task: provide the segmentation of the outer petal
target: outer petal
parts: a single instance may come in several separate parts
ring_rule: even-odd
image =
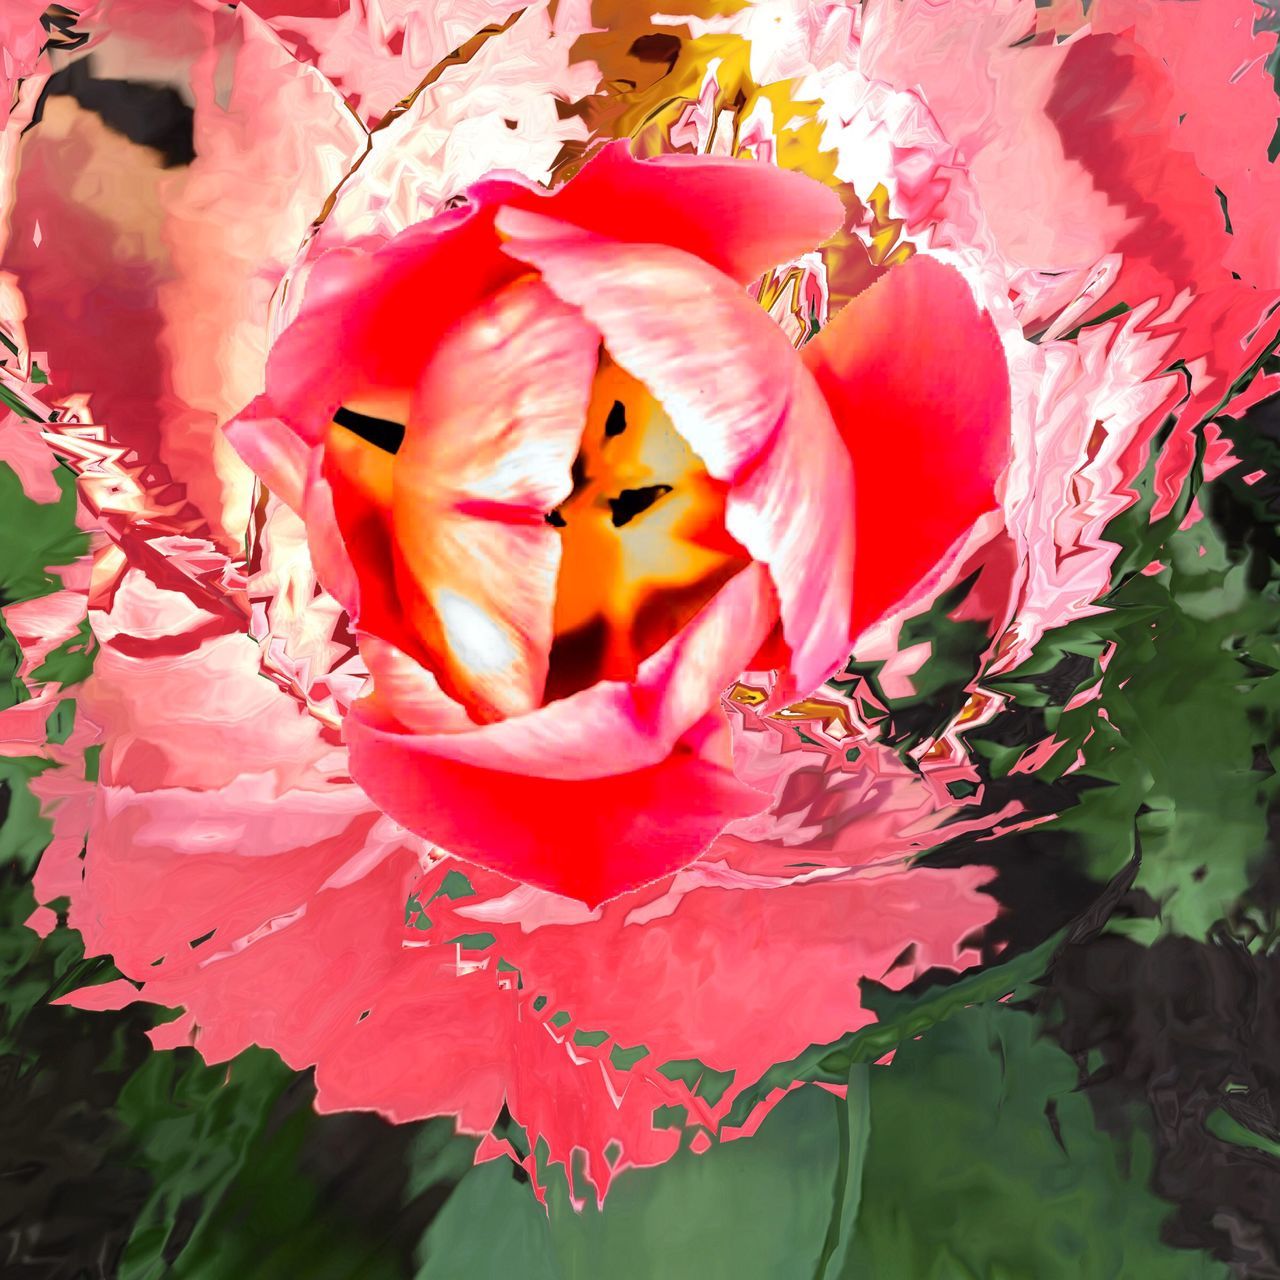
[[[320,258],[306,278],[304,299],[299,314],[277,338],[267,363],[267,390],[281,418],[309,444],[319,444],[336,410],[350,397],[401,395],[407,401],[433,349],[458,320],[521,273],[497,252],[492,203],[477,202],[470,206],[445,212],[405,232],[371,252],[354,249],[331,250]],[[507,183],[492,183],[494,201],[523,189]]]
[[[496,250],[491,208],[479,204],[443,214],[415,227],[374,252],[343,249],[326,252],[307,274],[300,311],[274,342],[266,367],[266,391],[223,428],[234,447],[283,498],[306,518],[320,580],[364,630],[379,634],[418,657],[424,655],[403,619],[396,591],[390,520],[390,485],[380,496],[361,462],[361,453],[391,460],[345,431],[334,437],[333,414],[346,402],[377,403],[380,414],[398,412],[404,415],[430,352],[459,319],[521,273]],[[496,182],[494,196],[524,189]],[[381,408],[398,401],[399,410]],[[426,297],[441,305],[423,306]]]
[[[381,694],[355,706],[345,726],[353,777],[388,814],[457,855],[546,889],[595,903],[690,863],[731,820],[760,810],[764,798],[733,776],[717,702],[719,693],[750,660],[776,617],[771,595],[759,569],[749,568],[729,582],[688,627],[642,665],[636,684],[601,683],[540,710],[468,732],[404,733],[391,717],[410,690],[400,683],[389,701]],[[434,682],[423,672],[421,695],[424,716],[431,714]]]
[[[75,877],[43,898],[68,892],[91,951],[112,954],[146,1001],[187,1009],[161,1043],[192,1042],[207,1061],[224,1061],[254,1042],[272,1048],[297,1070],[315,1063],[320,1109],[374,1109],[395,1120],[452,1113],[463,1131],[488,1133],[503,1106],[570,1171],[585,1151],[588,1178],[602,1194],[618,1169],[659,1163],[679,1146],[681,1131],[654,1127],[657,1107],[675,1105],[724,1140],[748,1131],[780,1094],[762,1090],[745,1131],[723,1127],[728,1111],[771,1065],[873,1020],[859,1000],[859,977],[897,987],[936,966],[964,967],[978,958],[965,940],[992,918],[996,904],[977,889],[989,874],[978,868],[933,870],[901,865],[910,854],[943,838],[936,796],[886,750],[851,761],[835,746],[829,773],[814,740],[770,719],[752,733],[762,784],[790,795],[798,757],[815,783],[805,792],[805,835],[761,832],[767,843],[722,840],[710,858],[670,880],[592,912],[484,872],[466,869],[475,893],[432,898],[457,863],[426,860],[383,821],[344,777],[342,753],[325,747],[316,724],[259,676],[253,646],[240,635],[205,636],[208,619],[131,573],[115,598],[116,639],[107,642],[92,683],[91,710],[106,730],[101,789],[88,861],[66,852]],[[693,1057],[735,1075],[714,1104],[658,1068]],[[645,1045],[648,1054],[625,1070],[610,1060],[613,1046]],[[578,1028],[609,1037],[596,1049],[574,1040]],[[495,940],[478,952],[462,938],[479,932]],[[406,901],[428,906],[406,926]],[[519,984],[497,966],[499,957],[520,970]],[[146,620],[146,633],[130,635],[129,618]],[[156,647],[177,641],[183,651],[159,655]]]
[[[848,657],[853,499],[850,465],[821,396],[790,344],[765,312],[724,277],[693,256],[666,246],[617,244],[524,212],[506,209],[497,217],[508,254],[537,267],[552,290],[578,307],[598,330],[616,361],[650,388],[714,477],[731,485],[726,505],[726,530],[772,574],[797,684],[808,691]]]
[[[1106,32],[1131,38],[1167,71],[1168,114],[1178,122],[1173,146],[1189,150],[1200,173],[1221,191],[1230,215],[1232,233],[1227,239],[1197,240],[1192,246],[1207,258],[1215,255],[1220,266],[1240,272],[1246,282],[1266,288],[1280,283],[1280,260],[1275,253],[1273,233],[1274,210],[1280,195],[1280,170],[1259,162],[1271,143],[1275,124],[1275,89],[1266,66],[1275,49],[1274,33],[1252,20],[1249,5],[1231,2],[1190,5],[1162,5],[1143,0],[1107,0],[1087,14],[1093,39]],[[1231,119],[1231,129],[1220,128],[1222,119]],[[1163,209],[1166,215],[1183,211]]]
[[[726,762],[707,759],[685,740],[656,765],[584,781],[549,779],[458,763],[432,750],[440,739],[407,739],[366,727],[358,718],[349,728],[353,775],[377,804],[459,856],[522,881],[594,905],[688,865],[732,820],[759,812],[767,798],[738,781]],[[607,758],[613,745],[603,736],[596,747]]]
[[[859,553],[854,572],[852,627],[855,636],[910,591],[981,514],[995,507],[994,485],[1008,458],[1010,431],[1010,383],[1002,349],[990,317],[981,312],[960,273],[932,259],[918,256],[889,272],[846,306],[803,350],[803,358],[825,396],[851,458],[858,487],[856,537]]]
[[[622,243],[664,244],[687,252],[743,284],[750,283],[771,267],[812,249],[837,231],[845,214],[839,197],[828,188],[805,175],[762,162],[702,156],[669,155],[647,160],[633,158],[626,141],[616,141],[603,148],[575,177],[538,204],[525,201],[521,206]]]
[[[295,511],[302,512],[307,472],[310,460],[308,447],[300,437],[280,420],[271,400],[265,396],[258,396],[224,430],[224,434],[243,459],[269,488]]]

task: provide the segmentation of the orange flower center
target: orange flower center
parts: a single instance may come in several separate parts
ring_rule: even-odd
[[[724,522],[726,486],[714,480],[644,385],[617,366],[602,349],[569,497],[545,518],[562,540],[544,704],[606,680],[632,680],[638,665],[684,627],[728,579],[751,562],[749,556],[727,533]],[[393,469],[408,417],[408,392],[369,392],[351,397],[336,415],[326,438],[327,466],[335,489],[335,508],[345,537],[372,537],[370,529],[385,528],[381,515],[371,525],[363,514],[391,509]],[[443,642],[438,635],[418,635],[426,654]]]
[[[677,633],[728,579],[749,563],[749,556],[724,530],[725,486],[714,480],[645,386],[624,371],[602,350],[580,451],[573,468],[574,492],[548,519],[560,530],[562,545],[546,700],[562,697],[602,679],[630,680],[639,664]]]

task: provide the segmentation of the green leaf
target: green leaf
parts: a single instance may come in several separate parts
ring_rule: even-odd
[[[47,571],[49,567],[70,563],[87,547],[87,537],[74,525],[75,483],[70,471],[58,470],[57,481],[62,494],[60,501],[46,504],[35,503],[26,498],[17,475],[6,465],[0,465],[0,544],[5,550],[0,559],[0,602],[5,603],[42,596],[56,589],[60,583]]]
[[[1097,1128],[1088,1099],[1078,1091],[1076,1064],[1051,1042],[1039,1037],[1038,1022],[1027,1013],[998,1004],[972,1008],[901,1047],[889,1069],[873,1069],[870,1078],[870,1124],[856,1234],[838,1276],[879,1280],[1118,1280],[1149,1276],[1169,1280],[1228,1276],[1228,1269],[1202,1253],[1177,1251],[1161,1243],[1160,1228],[1170,1208],[1149,1191],[1150,1146],[1139,1129],[1124,1143]]]
[[[717,1145],[701,1156],[683,1150],[666,1167],[622,1172],[611,1189],[603,1214],[591,1200],[579,1213],[572,1209],[563,1177],[552,1177],[544,1210],[505,1158],[481,1165],[466,1176],[424,1238],[418,1280],[509,1280],[576,1280],[602,1276],[614,1280],[806,1280],[817,1273],[833,1204],[833,1187],[841,1204],[856,1211],[856,1157],[841,1164],[839,1116],[847,1104],[818,1089],[805,1089],[784,1098],[753,1138]]]
[[[1043,974],[1063,938],[1061,931],[1033,950],[981,971],[967,974],[952,984],[930,988],[922,994],[899,993],[863,982],[863,1000],[878,1014],[876,1022],[833,1043],[813,1046],[794,1059],[779,1064],[737,1098],[726,1123],[735,1126],[743,1124],[756,1104],[775,1090],[799,1079],[843,1085],[856,1064],[875,1062],[908,1038],[914,1037],[972,1004],[1017,995]]]
[[[839,1113],[839,1170],[836,1182],[833,1211],[815,1273],[815,1280],[826,1280],[833,1262],[846,1256],[859,1216],[863,1180],[870,1133],[870,1113],[869,1066],[856,1063],[850,1070],[845,1109]]]
[[[1087,870],[1098,880],[1110,876],[1133,853],[1135,832],[1141,842],[1142,862],[1136,883],[1159,906],[1158,918],[1125,922],[1126,931],[1148,942],[1167,930],[1203,939],[1250,885],[1268,845],[1267,810],[1278,794],[1272,767],[1257,752],[1280,724],[1280,680],[1275,673],[1279,609],[1274,583],[1261,593],[1249,590],[1247,566],[1234,560],[1212,524],[1201,522],[1171,540],[1166,551],[1172,566],[1165,574],[1131,579],[1113,598],[1114,611],[1069,629],[1054,642],[1078,647],[1088,637],[1116,642],[1115,658],[1104,674],[1100,698],[1056,718],[1056,734],[1067,742],[1055,759],[1061,769],[1083,752],[1081,775],[1107,784],[1088,791],[1054,823],[1079,837]]]
[[[1224,1141],[1251,1150],[1257,1151],[1276,1159],[1280,1159],[1280,1141],[1250,1129],[1222,1108],[1218,1108],[1211,1112],[1206,1121],[1206,1127],[1210,1133]]]

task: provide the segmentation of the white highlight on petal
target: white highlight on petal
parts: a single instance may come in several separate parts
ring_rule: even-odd
[[[517,658],[516,650],[502,628],[479,606],[472,601],[450,590],[442,590],[434,595],[434,603],[449,644],[465,666],[480,674],[498,674],[510,668]]]

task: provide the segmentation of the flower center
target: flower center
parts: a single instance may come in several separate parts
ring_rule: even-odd
[[[569,498],[546,517],[563,539],[545,701],[568,695],[599,680],[633,679],[638,665],[678,632],[729,578],[750,562],[746,553],[724,530],[725,486],[708,475],[702,461],[677,432],[662,407],[639,381],[627,374],[602,350],[581,446],[573,467],[574,488]]]

